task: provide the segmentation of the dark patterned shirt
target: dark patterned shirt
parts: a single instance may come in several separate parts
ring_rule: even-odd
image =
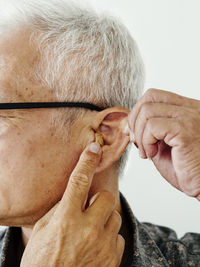
[[[190,233],[185,234],[181,239],[178,239],[176,233],[172,230],[168,228],[147,223],[141,223],[135,218],[129,205],[123,195],[120,193],[123,216],[123,223],[128,234],[131,245],[125,247],[125,251],[127,256],[125,262],[122,267],[196,267],[200,267],[200,234]],[[16,267],[20,266],[20,262],[24,249],[21,236],[21,228],[13,227],[9,227],[0,231],[0,244],[1,262],[0,267]]]

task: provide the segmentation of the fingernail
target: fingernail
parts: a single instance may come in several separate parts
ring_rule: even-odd
[[[132,131],[130,131],[130,141],[135,143],[135,137]]]
[[[123,130],[123,132],[124,134],[129,135],[130,131],[128,123],[127,122]]]
[[[98,154],[101,150],[100,144],[96,142],[94,142],[89,145],[89,150],[93,153]]]
[[[145,159],[146,159],[146,158],[139,149],[139,154],[140,158]]]

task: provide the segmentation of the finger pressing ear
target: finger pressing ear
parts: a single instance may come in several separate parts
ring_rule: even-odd
[[[97,143],[93,143],[86,147],[86,149],[82,153],[78,162],[70,177],[66,190],[60,202],[58,209],[62,215],[68,216],[69,212],[75,213],[80,212],[81,213],[87,199],[89,190],[91,185],[94,174],[101,157],[101,146]]]

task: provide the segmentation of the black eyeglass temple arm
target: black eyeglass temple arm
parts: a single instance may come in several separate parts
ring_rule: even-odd
[[[57,108],[70,107],[74,107],[90,109],[91,110],[102,111],[104,108],[99,107],[95,105],[89,103],[79,102],[20,102],[14,103],[10,102],[12,103],[0,103],[0,109],[22,109],[47,108]]]

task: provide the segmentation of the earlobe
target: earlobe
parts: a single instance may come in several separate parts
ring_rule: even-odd
[[[128,115],[130,111],[124,108],[120,107],[114,107],[102,111],[97,114],[94,120],[94,125],[93,129],[95,130],[95,140],[100,143],[103,152],[102,154],[102,158],[97,168],[96,173],[102,172],[112,166],[120,157],[123,153],[127,146],[129,142],[129,137],[123,133],[123,129],[125,124],[126,124]]]

